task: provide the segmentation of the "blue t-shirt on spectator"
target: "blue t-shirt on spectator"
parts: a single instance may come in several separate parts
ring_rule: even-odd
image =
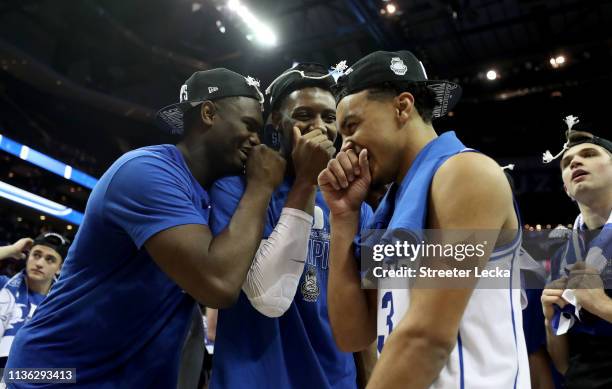
[[[14,340],[7,367],[76,368],[76,381],[79,388],[176,388],[181,354],[196,302],[171,280],[155,263],[142,245],[156,233],[178,225],[193,224],[208,225],[209,207],[208,195],[191,174],[179,150],[174,145],[157,145],[132,151],[119,158],[102,177],[92,192],[87,204],[84,221],[69,251],[58,281],[51,292],[39,307],[33,319],[23,327]],[[56,385],[11,384],[13,388],[50,388]]]

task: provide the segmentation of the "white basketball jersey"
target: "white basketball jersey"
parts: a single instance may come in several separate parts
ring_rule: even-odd
[[[515,389],[531,389],[528,359],[522,324],[519,254],[521,240],[519,234],[512,244],[493,252],[485,269],[509,269],[511,276],[507,288],[491,289],[482,289],[477,285],[469,301],[461,320],[456,344],[438,377],[429,388],[436,389]],[[410,289],[380,289],[378,293],[378,306],[377,329],[379,350],[386,340],[391,330],[396,327],[408,310]]]

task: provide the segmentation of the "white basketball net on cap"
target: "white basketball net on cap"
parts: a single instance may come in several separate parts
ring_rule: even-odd
[[[265,100],[264,96],[261,92],[259,88],[260,88],[260,81],[250,76],[245,77],[245,78],[247,85],[251,86],[252,87],[256,90],[259,97],[259,103],[263,105],[263,104]],[[262,110],[263,110],[263,106],[262,106]]]
[[[543,153],[543,162],[547,164],[558,158],[568,149],[569,141],[569,136],[564,144],[562,150],[554,156],[553,156],[549,150]],[[568,128],[567,132],[570,132],[575,124],[579,123],[579,118],[572,115],[568,115],[564,120]]]
[[[264,94],[269,95],[271,92],[272,88],[277,82],[290,74],[297,73],[303,78],[319,80],[324,79],[331,76],[331,74],[320,76],[312,76],[306,75],[304,71],[296,69],[292,69],[280,75],[272,81],[266,89]],[[346,61],[341,61],[342,64],[343,62],[346,67]],[[336,72],[336,67],[331,68]]]

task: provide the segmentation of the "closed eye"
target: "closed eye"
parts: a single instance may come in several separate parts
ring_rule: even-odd
[[[250,118],[243,118],[243,123],[245,123],[249,132],[256,133],[258,132],[261,126],[258,122]]]
[[[324,121],[327,123],[334,123],[336,120],[336,116],[337,115],[329,113],[331,114],[326,114],[324,117]]]
[[[355,132],[358,123],[354,121],[350,121],[352,122],[348,122],[345,126],[346,131],[350,134],[352,134]]]
[[[298,111],[293,113],[292,118],[299,121],[307,121],[311,119],[313,115],[309,112],[305,111]]]

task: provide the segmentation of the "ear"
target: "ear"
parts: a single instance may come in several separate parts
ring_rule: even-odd
[[[216,107],[212,101],[206,101],[201,104],[200,115],[201,119],[205,126],[210,127],[213,125],[214,119],[217,113]]]
[[[395,106],[396,114],[399,120],[402,124],[408,121],[410,117],[414,110],[414,97],[411,93],[407,92],[403,92],[395,97],[395,102],[394,100]]]

